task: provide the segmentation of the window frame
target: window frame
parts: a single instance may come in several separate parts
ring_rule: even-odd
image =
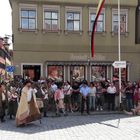
[[[67,6],[65,7],[65,29],[66,31],[70,31],[70,32],[79,32],[82,31],[82,7],[70,7],[70,6]],[[80,25],[79,25],[80,27],[79,27],[79,30],[74,30],[74,27],[73,27],[73,30],[68,30],[68,26],[67,25],[68,25],[68,22],[67,21],[69,21],[67,20],[67,13],[69,12],[69,13],[79,13],[80,15],[79,17],[81,18],[78,21],[80,21]],[[75,20],[73,20],[74,22]],[[77,21],[77,20],[76,21]]]
[[[97,8],[91,7],[89,7],[89,28],[88,26],[89,32],[92,32],[91,27],[91,13],[95,13],[96,16],[96,14]],[[103,20],[103,31],[100,32],[100,31],[95,30],[95,32],[100,33],[102,33],[106,31],[105,26],[106,22],[105,18],[106,20],[105,8],[103,8],[101,12],[101,14],[103,14],[104,15]],[[97,20],[97,22],[98,22],[98,21]]]
[[[56,5],[43,5],[43,30],[48,31],[59,31],[60,29],[60,6]],[[57,22],[58,29],[57,30],[53,30],[52,28],[49,30],[45,28],[45,10],[52,13],[53,12],[58,12],[58,16],[57,20],[58,24]],[[51,20],[52,22],[52,19]],[[51,25],[52,27],[52,24]]]
[[[125,14],[126,15],[125,32],[121,32],[121,34],[124,34],[128,32],[128,9],[122,9],[120,10],[120,17],[121,17],[121,15],[124,15]],[[117,15],[118,16],[118,10],[117,9],[112,9],[112,31],[113,33],[119,33],[114,31],[114,21],[113,18],[114,18],[114,15]],[[118,23],[117,21],[119,20],[116,21]],[[117,18],[118,18],[118,17]],[[121,22],[121,21],[120,22]],[[120,23],[121,24],[121,23]]]
[[[38,27],[37,22],[37,15],[38,17],[37,9],[37,5],[31,4],[19,4],[19,26],[21,30],[33,31],[37,30],[37,25]],[[29,15],[28,18],[28,24],[29,24],[29,19],[35,19],[35,28],[33,29],[29,28],[29,25],[28,25],[28,28],[22,28],[22,18],[21,11],[29,11],[27,12],[31,11],[35,11],[36,15],[35,14],[35,18],[29,18]]]

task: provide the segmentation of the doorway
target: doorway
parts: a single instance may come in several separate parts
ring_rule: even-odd
[[[27,64],[23,65],[23,77],[25,80],[28,76],[29,77],[34,81],[38,81],[40,79],[41,75],[41,65],[25,65]]]

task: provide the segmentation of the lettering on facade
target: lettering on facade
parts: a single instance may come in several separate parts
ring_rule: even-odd
[[[92,60],[96,61],[94,60],[98,61],[102,61],[106,60],[105,56],[99,54],[94,56],[94,58],[90,58],[88,55],[84,54],[70,54],[70,60],[75,61],[88,61],[88,59]]]

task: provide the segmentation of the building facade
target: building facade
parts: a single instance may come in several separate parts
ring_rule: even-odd
[[[118,59],[118,34],[117,36],[118,28],[117,0],[106,1],[96,26],[95,41],[95,57],[91,59],[91,54],[90,43],[92,26],[94,22],[98,0],[87,0],[89,1],[81,0],[9,0],[12,8],[12,13],[14,41],[14,64],[16,68],[15,74],[24,76],[24,77],[28,76],[37,81],[42,76],[49,78],[60,80],[69,80],[69,81],[86,79],[89,80],[100,80],[108,78],[112,80],[113,78],[118,76],[118,69],[112,68],[112,63]],[[121,31],[121,59],[127,61],[127,68],[122,70],[122,76],[123,80],[138,80],[140,77],[140,65],[139,61],[140,57],[140,45],[136,44],[136,21],[136,11],[138,4],[138,0],[121,0],[121,13],[120,17]]]
[[[0,81],[6,79],[8,79],[11,75],[11,73],[9,73],[6,71],[6,67],[9,66],[13,65],[12,64],[12,51],[10,51],[8,47],[9,45],[7,41],[7,37],[2,38],[1,36],[0,38]]]

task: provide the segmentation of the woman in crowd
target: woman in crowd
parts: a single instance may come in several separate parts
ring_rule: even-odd
[[[62,112],[65,117],[67,115],[65,111],[64,100],[64,96],[63,83],[59,82],[61,83],[58,83],[58,89],[55,91],[54,98],[56,105],[56,115],[58,115],[59,116],[61,112]]]
[[[92,82],[90,83],[89,92],[89,109],[93,111],[95,110],[95,106],[96,92],[96,88],[94,83]]]
[[[72,88],[69,82],[68,81],[64,83],[64,91],[65,97],[64,98],[66,110],[67,112],[69,109],[69,112],[73,113],[71,101]]]
[[[33,89],[32,88],[32,82],[28,80],[26,82],[25,80],[25,85],[22,90],[21,96],[18,108],[16,115],[16,124],[17,126],[26,125],[26,124],[36,120],[41,119],[41,114],[38,107],[36,100],[36,97]]]

